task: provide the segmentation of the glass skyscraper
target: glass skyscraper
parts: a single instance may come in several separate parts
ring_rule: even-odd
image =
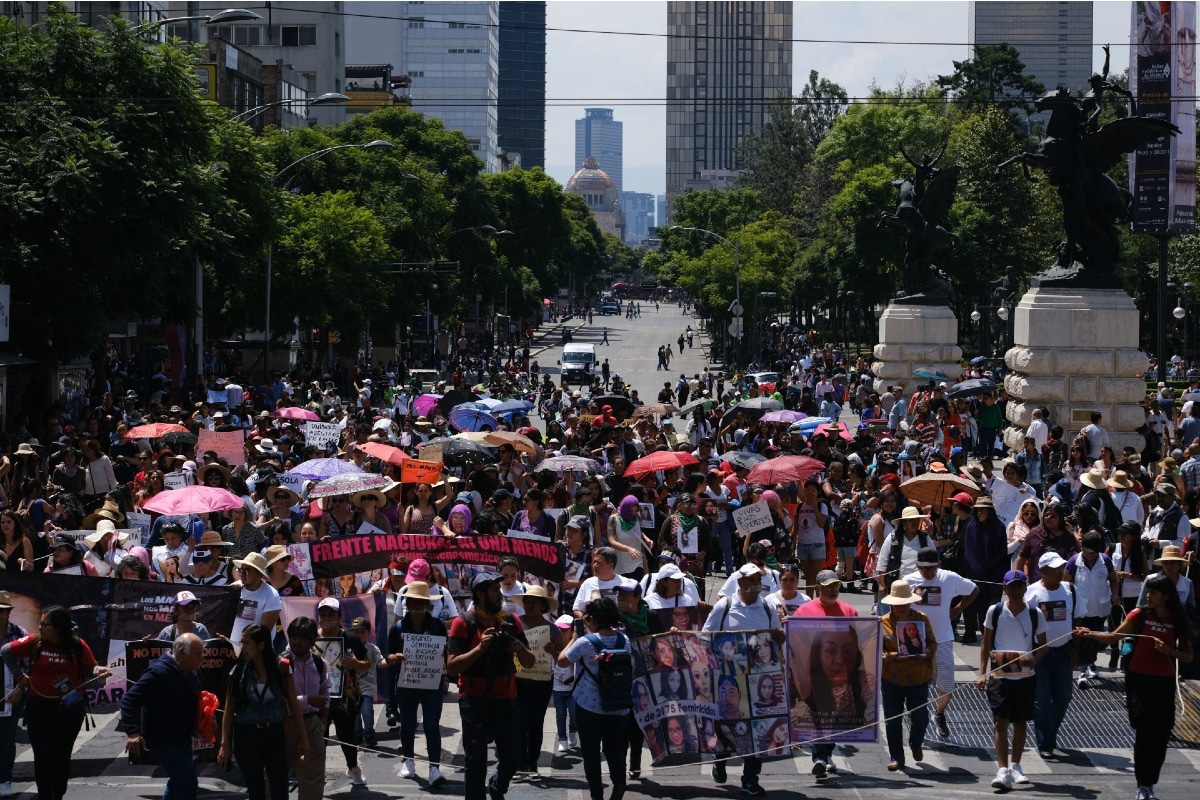
[[[522,168],[545,167],[546,97],[546,2],[499,2],[499,82],[498,125],[499,146],[506,153],[519,153]]]

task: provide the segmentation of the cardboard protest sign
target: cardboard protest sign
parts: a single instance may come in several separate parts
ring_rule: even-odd
[[[289,490],[299,495],[303,495],[306,479],[301,475],[290,473],[284,473],[276,476],[280,486]]]
[[[408,459],[403,464],[401,474],[402,483],[435,483],[439,480],[443,466],[440,460],[436,461],[421,459]],[[427,455],[426,451],[422,451],[422,455]]]
[[[336,446],[340,442],[342,429],[335,423],[316,422],[310,421],[305,424],[305,439],[307,447],[315,447],[325,451],[331,443]]]
[[[201,428],[198,433],[196,449],[199,454],[210,450],[216,452],[219,458],[231,467],[245,464],[245,431],[241,430],[219,432]]]
[[[552,670],[553,656],[545,649],[551,643],[551,625],[542,625],[528,628],[524,631],[529,649],[535,657],[535,662],[533,666],[527,669],[521,666],[514,655],[514,660],[517,664],[518,675],[522,678],[543,682],[552,681]]]
[[[435,444],[427,444],[420,447],[419,452],[421,460],[425,461],[443,463],[443,447],[441,443]]]
[[[792,617],[786,621],[788,686],[790,693],[791,739],[792,743],[804,743],[836,733],[837,742],[873,742],[877,740],[878,679],[882,657],[880,619],[874,618]]]
[[[483,536],[467,536],[451,539],[446,537],[393,534],[371,534],[335,538],[329,541],[301,543],[309,549],[313,574],[316,579],[331,579],[339,576],[375,570],[386,570],[392,560],[424,558],[431,563],[451,563],[495,566],[501,557],[508,555],[516,557],[523,571],[554,581],[562,581],[564,572],[564,558],[561,545],[544,540],[513,538],[499,535]]]
[[[736,529],[742,534],[746,534],[773,527],[774,525],[769,509],[765,501],[758,502],[741,507],[733,511]]]
[[[398,685],[402,688],[425,689],[440,689],[444,670],[447,637],[424,634],[403,633],[403,650],[404,656]]]
[[[146,513],[130,511],[126,512],[127,522],[130,528],[138,530],[139,542],[144,545],[148,538],[152,524],[151,514]]]

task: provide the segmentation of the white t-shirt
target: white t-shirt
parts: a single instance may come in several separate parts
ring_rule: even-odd
[[[230,639],[235,642],[240,642],[242,631],[252,623],[261,623],[264,615],[281,609],[281,601],[277,590],[264,580],[257,590],[251,591],[243,585],[241,592],[237,614]]]
[[[680,594],[672,598],[664,598],[656,593],[651,593],[645,596],[645,600],[650,610],[655,610],[679,607],[692,607],[698,605],[698,601],[693,597],[689,596],[686,592],[681,591]]]
[[[573,611],[583,612],[588,602],[606,595],[615,601],[616,589],[624,579],[618,574],[614,574],[614,578],[604,581],[593,575],[582,582],[578,590],[572,607]]]
[[[930,620],[937,643],[951,642],[953,638],[953,625],[951,619],[951,608],[955,597],[968,596],[976,589],[976,583],[952,571],[938,569],[933,579],[925,580],[919,571],[906,579],[912,588],[913,592],[921,598],[913,607],[925,614]]]
[[[575,682],[574,699],[583,708],[596,714],[624,715],[630,713],[628,709],[617,711],[606,711],[602,709],[598,686],[598,672],[599,668],[595,659],[596,650],[592,643],[586,637],[575,640],[566,650],[564,656],[577,665]],[[603,649],[614,650],[621,649],[631,653],[630,639],[626,635],[599,636]],[[624,648],[618,648],[618,640],[623,643]]]
[[[777,612],[761,598],[749,605],[742,602],[739,596],[735,595],[721,599],[714,606],[702,628],[703,632],[773,630],[782,628]]]
[[[767,596],[773,593],[778,592],[780,588],[778,582],[778,574],[775,570],[764,569],[762,573],[762,588],[763,596]],[[736,574],[729,576],[719,591],[719,597],[732,597],[737,595],[738,583],[738,575]]]
[[[992,625],[992,608],[986,610],[983,627],[994,630],[993,651],[1014,652],[1024,654],[1032,652],[1038,634],[1044,634],[1051,638],[1047,633],[1046,622],[1041,610],[1033,607],[1037,619],[1036,632],[1032,629],[1028,606],[1015,615],[1010,610],[1007,601],[1003,601],[996,629]],[[1001,678],[1008,677],[995,672],[994,677]],[[1026,674],[1011,677],[1028,677]]]
[[[825,544],[826,540],[824,529],[816,524],[816,513],[812,510],[801,510],[806,507],[802,503],[796,514],[796,543],[800,545],[808,545]],[[828,504],[824,501],[818,501],[818,509],[821,514],[828,517],[830,513]]]
[[[790,600],[785,599],[782,595],[782,590],[771,593],[765,597],[766,602],[774,609],[777,610],[782,607],[785,611],[785,616],[789,617],[793,616],[797,608],[803,603],[808,602],[811,598],[804,592],[798,589],[795,597]]]
[[[1069,635],[1074,627],[1073,621],[1076,614],[1076,593],[1071,592],[1070,584],[1063,582],[1054,590],[1047,589],[1041,580],[1028,587],[1024,599],[1027,604],[1037,606],[1046,621],[1046,635],[1051,647],[1060,647],[1070,643]]]

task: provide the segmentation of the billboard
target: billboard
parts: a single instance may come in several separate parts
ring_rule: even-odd
[[[1133,230],[1147,233],[1194,232],[1196,222],[1195,154],[1196,134],[1196,2],[1132,2],[1131,51],[1129,81],[1139,115],[1150,118],[1165,119],[1175,124],[1182,132],[1175,137],[1166,136],[1139,149],[1130,156],[1130,189],[1134,197]]]

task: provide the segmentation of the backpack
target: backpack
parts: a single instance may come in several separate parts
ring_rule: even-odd
[[[627,643],[624,635],[618,631],[616,649],[609,649],[605,647],[601,638],[596,634],[588,634],[584,637],[595,650],[594,660],[596,667],[596,674],[585,668],[583,672],[589,676],[596,683],[602,711],[606,712],[627,711],[633,707],[632,695],[633,665],[631,654],[625,648]]]
[[[1004,601],[1000,601],[991,607],[989,613],[993,637],[998,627],[998,622],[1003,607]],[[1031,604],[1027,607],[1031,623],[1031,635],[1033,638],[1034,647],[1036,647],[1036,634],[1038,629],[1037,614],[1037,608]]]

